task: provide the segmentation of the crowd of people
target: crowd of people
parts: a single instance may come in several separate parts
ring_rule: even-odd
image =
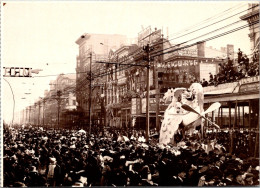
[[[245,78],[259,75],[259,53],[258,51],[254,52],[253,57],[252,55],[251,61],[247,56],[247,55],[242,53],[242,52],[239,48],[238,50],[238,55],[237,64],[235,67],[234,62],[234,61],[228,58],[227,62],[225,63],[219,63],[218,68],[218,74],[214,75],[213,76],[210,72],[209,74],[209,78],[208,82],[204,77],[201,82],[201,83],[203,87],[211,86],[212,85],[216,86],[219,84],[227,83],[237,81],[243,78]]]
[[[145,142],[143,131],[130,130],[126,131],[122,131],[110,129],[104,130],[92,130],[91,134],[83,130],[60,130],[37,128],[29,128],[20,129],[4,129],[4,187],[45,186],[152,186],[228,186],[232,185],[237,186],[244,186],[259,185],[259,160],[251,157],[242,150],[238,153],[230,153],[226,147],[228,141],[229,135],[224,132],[219,132],[213,136],[213,132],[205,134],[205,139],[198,138],[198,134],[187,136],[179,141],[177,145],[162,145],[158,144],[158,134],[151,134],[149,142]]]

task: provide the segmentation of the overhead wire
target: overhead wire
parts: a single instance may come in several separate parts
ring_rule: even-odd
[[[228,17],[218,21],[210,24],[206,26],[200,28],[191,32],[184,34],[181,36],[175,38],[164,40],[163,42],[156,44],[158,45],[163,44],[170,41],[180,38],[184,36],[188,36],[186,35],[191,34],[195,32],[199,31],[203,29],[207,29],[206,28],[214,25],[221,22],[231,18],[245,12],[247,12],[247,11],[256,7],[259,6],[258,4],[256,5],[251,7],[246,9],[247,10],[244,10],[238,13],[232,15]]]
[[[158,54],[157,53],[173,48],[173,46],[169,48],[164,49],[161,51],[154,52],[157,54],[152,54],[151,58],[152,57],[154,57],[168,53],[171,53],[175,51],[193,46],[197,44],[198,43],[194,43],[190,45],[189,45],[169,51]],[[248,24],[243,26],[242,26],[229,31],[215,36],[209,38],[201,41],[208,41],[225,35],[239,30],[244,28],[247,26],[248,28]],[[112,69],[112,73],[116,73],[130,68],[133,66],[135,66],[135,64],[131,65],[124,65],[123,63],[129,60],[124,60],[126,61],[122,61],[117,65],[123,65],[127,67],[122,68]],[[111,71],[107,71],[97,75],[93,75],[93,78],[103,77],[111,74]],[[222,29],[240,22],[241,21],[238,21],[233,23],[218,29],[216,30],[220,30]],[[69,73],[66,74],[82,74],[87,73],[90,71],[86,71],[85,72]],[[83,80],[81,86],[88,83],[88,80]],[[41,77],[54,76],[58,76],[56,75],[46,75],[44,76],[34,76],[37,77]],[[210,34],[208,33],[201,36],[196,37],[194,40],[201,37]],[[222,21],[225,20],[234,16],[234,15],[231,16],[227,18],[223,19],[222,20]],[[77,88],[75,88],[75,92],[77,92]],[[207,26],[214,25],[214,23],[209,25]],[[175,39],[169,39],[171,40],[166,40],[168,41],[173,40]],[[218,23],[221,22],[221,21],[216,22]],[[260,5],[256,5],[255,7],[258,6]],[[240,13],[236,13],[238,14],[234,14],[237,15]],[[192,32],[188,33],[191,34]],[[165,40],[163,43],[166,42]],[[251,6],[250,10],[252,8]],[[201,28],[202,29],[206,27]],[[215,31],[210,32],[211,33]],[[161,43],[157,44],[158,45]],[[244,12],[243,10],[242,12]],[[196,31],[198,31],[197,29]],[[175,45],[174,47],[176,47]]]
[[[239,4],[233,7],[227,9],[222,12],[219,13],[211,17],[207,18],[207,19],[197,23],[191,26],[188,26],[188,27],[181,30],[177,32],[172,34],[173,35],[177,35],[181,34],[186,31],[189,30],[190,30],[197,27],[197,26],[201,26],[201,25],[213,20],[214,20],[226,14],[232,12],[237,9],[242,7],[246,5],[244,3],[240,3],[242,4]],[[235,10],[232,10],[233,9]],[[220,13],[220,16],[219,15]],[[216,17],[217,16],[219,17]]]
[[[183,35],[184,36],[185,36],[199,30],[204,29],[207,27],[211,26],[217,23],[219,23],[230,18],[242,13],[249,10],[254,8],[260,5],[256,5],[254,6],[249,8],[233,15],[218,21],[203,27],[196,30],[187,34]],[[165,40],[161,43],[157,43],[157,45],[163,44],[163,43],[171,41],[175,39],[179,38],[181,37],[176,37],[178,38],[174,38],[167,40]],[[36,77],[46,77],[55,76],[59,76],[57,75],[40,75],[38,76],[33,76]],[[69,73],[65,73],[68,74],[83,74],[88,72],[90,71],[83,71],[85,72]],[[130,57],[129,55],[128,57]],[[123,62],[125,62],[124,60]]]
[[[152,55],[162,52],[166,50],[171,49],[176,47],[180,47],[182,45],[192,41],[208,35],[214,33],[218,31],[234,25],[243,21],[241,20],[234,22],[230,24],[217,29],[214,29],[214,30],[207,33],[191,39],[181,43],[177,44],[174,45],[167,48],[163,49],[153,52],[151,52]]]
[[[223,36],[237,31],[245,28],[248,27],[253,24],[257,23],[258,22],[254,22],[249,25],[247,24],[236,28],[220,34],[216,35],[212,37],[210,37],[199,42],[204,42],[212,40]],[[183,49],[190,47],[191,47],[198,44],[198,42],[195,43],[181,47],[170,51],[163,52],[164,50],[168,50],[166,49],[161,50],[163,51],[159,51],[164,53],[156,54],[151,54],[152,59],[153,58],[164,54],[170,53]],[[116,72],[128,69],[130,67],[135,66],[135,64],[134,64],[130,66],[119,70],[115,71]],[[107,73],[107,74],[98,75],[101,76],[102,76],[110,74],[111,73]],[[167,49],[173,48],[171,47]],[[120,64],[123,65],[125,64]],[[126,66],[128,66],[127,64]]]
[[[13,124],[14,119],[15,105],[15,98],[13,90],[11,84],[8,82],[10,81],[8,81],[4,78],[3,78],[8,84],[11,90],[13,99],[13,107],[12,120],[12,126]]]
[[[245,12],[246,11],[247,11],[252,8],[249,8],[247,9],[232,15],[220,20],[210,24],[202,27],[198,29],[192,31],[184,34],[180,36],[176,37],[170,40],[174,40],[182,37],[193,33],[209,27],[221,22],[222,22],[233,17]]]
[[[251,25],[246,24],[242,26],[236,28],[220,34],[216,35],[212,37],[210,37],[201,41],[202,42],[204,42],[212,40],[223,36],[237,31],[245,28],[258,22],[254,22],[250,24]],[[198,44],[198,42],[195,43],[178,48],[173,50],[164,52],[159,54],[151,54],[152,59],[154,57],[155,57],[165,54],[170,53],[183,49],[190,47],[191,47]],[[135,66],[135,64],[131,65],[125,65],[126,66],[126,67],[119,69],[113,69],[113,73],[114,73],[128,69],[131,67]],[[110,75],[111,73],[112,72],[108,72],[98,75],[96,75],[95,78],[100,77],[107,76],[105,75]],[[171,46],[170,48],[169,48],[162,50],[162,51],[172,48]],[[140,63],[146,62],[147,61],[144,61]],[[120,64],[123,65],[125,64]]]

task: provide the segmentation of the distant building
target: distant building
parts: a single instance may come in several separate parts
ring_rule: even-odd
[[[77,117],[71,117],[71,112],[77,109],[77,105],[75,93],[76,83],[76,75],[74,74],[61,74],[55,79],[57,80],[52,80],[49,85],[50,85],[50,89],[48,93],[45,91],[44,99],[38,99],[41,104],[42,110],[42,115],[41,119],[40,124],[44,124],[46,126],[58,127],[57,126],[63,127],[67,125],[73,126],[73,118],[77,119],[75,118]]]
[[[221,47],[220,51],[219,49],[216,49],[211,46],[209,47],[205,47],[205,57],[217,58],[222,59],[226,59],[227,57],[227,48],[225,47]]]

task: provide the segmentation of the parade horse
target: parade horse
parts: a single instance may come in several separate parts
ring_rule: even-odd
[[[175,144],[174,136],[178,133],[182,132],[182,134],[187,133],[187,132],[191,134],[195,131],[196,127],[200,126],[203,131],[204,119],[211,121],[205,117],[204,107],[203,109],[204,100],[203,87],[198,83],[194,83],[188,88],[182,88],[170,89],[165,93],[164,98],[165,102],[169,101],[171,102],[168,106],[164,113],[164,117],[160,131],[159,144]],[[214,110],[220,107],[220,103],[213,105],[214,107],[209,108],[206,113]],[[214,126],[218,127],[215,123]]]

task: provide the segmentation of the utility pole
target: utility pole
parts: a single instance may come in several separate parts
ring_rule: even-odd
[[[105,85],[105,89],[104,93],[105,91],[104,102],[104,113],[105,111],[104,118],[104,127],[106,127],[107,123],[107,115],[106,111],[107,99],[107,81],[106,79]],[[107,78],[107,76],[104,77]]]
[[[90,52],[90,69],[89,73],[90,71],[89,76],[89,133],[91,133],[91,104],[92,100],[91,102],[92,92],[92,52]]]
[[[156,131],[159,132],[160,130],[160,115],[159,117],[160,113],[160,90],[158,82],[158,61],[156,61],[155,64],[155,69],[154,67],[155,73],[155,87],[156,97],[155,95],[156,99]]]
[[[27,124],[28,120],[28,108],[26,106],[25,110],[26,110],[25,120],[25,124]]]
[[[41,102],[39,100],[38,105],[39,109],[38,118],[38,128],[40,125],[40,112]]]
[[[150,124],[149,117],[150,119],[149,112],[150,95],[150,73],[149,75],[150,67],[150,47],[148,43],[147,45],[143,47],[143,48],[146,53],[146,57],[145,57],[147,61],[147,66],[146,83],[147,86],[146,91],[146,142],[150,141],[149,140],[149,130]]]
[[[31,110],[31,106],[29,106],[29,125],[31,122],[30,118]]]
[[[34,124],[36,127],[37,122],[36,124],[37,121],[37,118],[36,113],[37,103],[34,103]]]
[[[44,118],[45,114],[45,105],[46,99],[43,99],[43,118],[42,123],[43,121],[43,128],[45,126],[44,124],[44,120],[45,116]]]
[[[155,83],[156,99],[156,130],[159,134],[160,128],[160,115],[159,117],[160,113],[160,87],[158,81],[158,63],[163,61],[163,55],[156,58],[155,66],[154,71],[155,69]],[[159,39],[160,47],[162,47],[158,49],[163,50],[163,47],[164,39],[162,34],[162,38],[160,41]]]
[[[60,111],[61,97],[62,94],[60,90],[57,91],[57,97],[58,95],[57,99],[58,107],[58,116],[57,120],[58,128],[60,128]]]

